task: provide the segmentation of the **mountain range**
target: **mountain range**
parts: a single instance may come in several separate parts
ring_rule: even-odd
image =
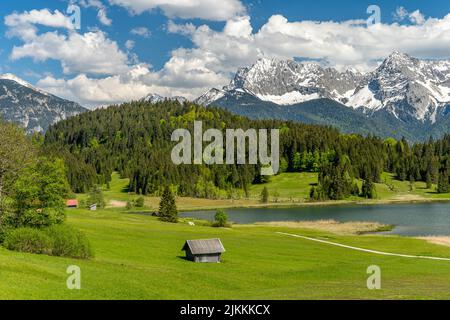
[[[265,118],[274,118],[335,126],[347,133],[375,134],[384,137],[392,136],[398,138],[403,136],[410,140],[423,140],[431,135],[438,136],[448,132],[450,121],[450,60],[420,60],[403,53],[393,52],[374,71],[363,74],[353,70],[339,71],[333,68],[324,68],[316,63],[302,63],[291,60],[261,59],[251,66],[239,69],[230,84],[221,89],[213,88],[197,99],[197,103],[207,106],[218,106],[239,114],[258,119]]]
[[[45,131],[50,125],[60,120],[65,119],[88,110],[74,102],[63,99],[36,88],[30,84],[12,74],[0,75],[0,116],[5,120],[14,122],[25,128],[28,133]]]
[[[430,136],[439,137],[449,132],[450,124],[450,60],[420,60],[403,53],[393,52],[374,70],[364,74],[354,70],[339,71],[333,68],[325,68],[316,63],[262,58],[251,66],[240,68],[228,85],[220,89],[214,87],[193,102],[206,106],[216,106],[255,119],[276,119],[297,121],[306,123],[335,126],[345,133],[373,134],[383,137],[406,138],[411,141],[425,140]],[[29,132],[45,131],[51,124],[86,111],[84,107],[74,102],[63,99],[36,88],[25,81],[11,74],[0,75],[0,115],[6,120],[18,123]],[[168,98],[155,94],[150,94],[140,100],[155,103],[168,99],[176,100],[182,103],[188,100],[183,97]]]

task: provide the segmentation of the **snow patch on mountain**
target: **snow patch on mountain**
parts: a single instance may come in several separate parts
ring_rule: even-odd
[[[180,102],[178,103],[183,103],[187,101],[187,100],[185,97],[179,96],[170,97],[162,96],[158,94],[151,93],[142,99],[142,100],[147,102],[154,103],[164,102],[166,100],[172,100]]]
[[[5,120],[14,122],[26,129],[29,133],[38,131],[39,132],[45,131],[49,126],[61,120],[88,111],[77,103],[60,98],[38,89],[27,82],[12,74],[0,75],[0,114]]]
[[[376,98],[374,93],[369,89],[368,85],[356,90],[349,98],[346,105],[354,108],[358,108],[363,106],[368,109],[372,110],[376,110],[381,109],[383,105],[381,101]]]
[[[304,102],[321,98],[321,96],[317,93],[307,94],[303,94],[297,91],[293,91],[284,94],[280,96],[276,95],[263,95],[259,94],[255,96],[264,101],[267,101],[275,103],[279,105],[291,105]]]
[[[364,74],[351,70],[340,72],[332,68],[324,68],[316,63],[301,63],[290,60],[260,59],[253,65],[239,69],[230,84],[222,89],[212,89],[198,98],[195,102],[205,105],[209,105],[228,95],[236,94],[241,90],[262,100],[272,102],[279,105],[291,105],[322,98],[329,98],[352,108],[368,113],[380,110],[384,110],[403,120],[415,118],[423,122],[435,122],[440,114],[440,110],[450,103],[450,61],[444,60],[420,60],[399,52],[393,52],[374,71]]]
[[[7,74],[1,74],[0,76],[0,80],[11,80],[16,82],[23,86],[24,86],[35,91],[37,91],[45,95],[48,95],[48,93],[44,91],[37,88],[26,81],[20,78],[15,75],[10,73],[5,73]]]

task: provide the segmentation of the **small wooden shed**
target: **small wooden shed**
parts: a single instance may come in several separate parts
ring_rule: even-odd
[[[220,240],[221,239],[208,239],[204,240],[187,240],[182,250],[186,252],[186,258],[189,260],[200,263],[219,263],[221,260],[221,256],[225,251],[225,249]]]
[[[68,201],[67,199],[66,206],[69,208],[77,208],[78,206],[78,201],[75,199],[69,199]]]

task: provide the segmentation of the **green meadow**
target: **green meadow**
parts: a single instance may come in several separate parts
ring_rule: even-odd
[[[90,261],[13,252],[0,247],[0,299],[433,299],[437,298],[450,299],[450,262],[386,256],[357,251],[278,234],[281,231],[368,249],[396,253],[450,258],[450,247],[430,243],[424,240],[394,236],[370,235],[348,235],[292,226],[235,225],[231,228],[212,228],[198,220],[193,227],[184,220],[177,224],[164,223],[149,215],[138,214],[137,211],[151,212],[157,208],[159,197],[145,197],[145,208],[134,208],[128,211],[120,205],[138,197],[126,191],[127,180],[114,174],[108,190],[105,185],[104,195],[109,208],[96,211],[81,209],[67,209],[67,223],[84,232],[90,240],[95,256]],[[317,181],[317,175],[311,173],[279,174],[266,185],[271,192],[277,191],[280,203],[307,202],[310,185]],[[220,238],[226,249],[222,264],[196,264],[185,260],[181,249],[186,239]],[[389,175],[383,174],[384,183],[377,185],[379,200],[406,199],[430,199],[437,195],[417,182],[412,189],[408,183],[396,181]],[[212,200],[185,198],[176,199],[180,210],[240,206],[257,206],[262,186],[252,186],[250,199],[230,200]],[[382,275],[382,288],[378,290],[367,290],[367,268],[372,265],[380,266]],[[67,268],[72,265],[81,267],[81,290],[67,290]],[[87,195],[78,195],[79,200]]]
[[[252,185],[249,190],[249,198],[242,196],[235,199],[228,199],[224,196],[220,199],[203,199],[183,197],[177,198],[177,204],[179,209],[187,211],[192,210],[238,207],[276,206],[309,205],[330,205],[342,203],[358,203],[367,204],[413,202],[442,201],[450,201],[450,193],[444,194],[437,194],[435,185],[427,189],[425,182],[415,182],[411,186],[410,182],[396,180],[391,173],[383,173],[381,177],[382,181],[376,184],[377,199],[365,199],[353,196],[341,201],[330,201],[310,203],[309,198],[311,186],[317,184],[318,178],[317,173],[301,173],[284,173],[271,177],[267,184]],[[113,173],[109,187],[104,186],[104,195],[109,207],[124,207],[127,201],[132,201],[139,196],[127,192],[128,179],[121,179],[117,173]],[[145,196],[145,208],[134,208],[129,211],[157,211],[159,204],[159,197]],[[262,204],[259,199],[264,186],[268,188],[270,195],[268,204]],[[78,199],[85,199],[87,195],[77,195]],[[362,182],[358,181],[361,188]]]
[[[0,249],[0,299],[363,299],[413,299],[450,298],[450,262],[390,257],[361,252],[281,235],[275,232],[283,231],[370,249],[406,254],[450,257],[450,248],[431,244],[422,240],[390,236],[365,235],[361,236],[344,236],[319,231],[261,226],[235,226],[230,229],[220,229],[203,226],[191,226],[184,222],[177,224],[162,223],[149,216],[123,213],[119,210],[102,210],[95,212],[77,209],[68,211],[68,223],[85,232],[90,240],[96,255],[92,260],[80,260],[21,253]],[[220,237],[226,249],[222,264],[196,264],[183,259],[182,247],[186,239],[199,239]],[[380,266],[382,274],[382,290],[368,290],[366,286],[368,275],[365,270],[371,265]],[[66,286],[67,275],[66,270],[71,264],[81,267],[81,290],[69,290]]]

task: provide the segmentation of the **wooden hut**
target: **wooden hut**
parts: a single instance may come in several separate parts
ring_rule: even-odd
[[[209,239],[205,240],[187,240],[182,250],[186,252],[186,258],[191,261],[205,263],[219,263],[221,260],[221,256],[225,251],[220,239]]]

